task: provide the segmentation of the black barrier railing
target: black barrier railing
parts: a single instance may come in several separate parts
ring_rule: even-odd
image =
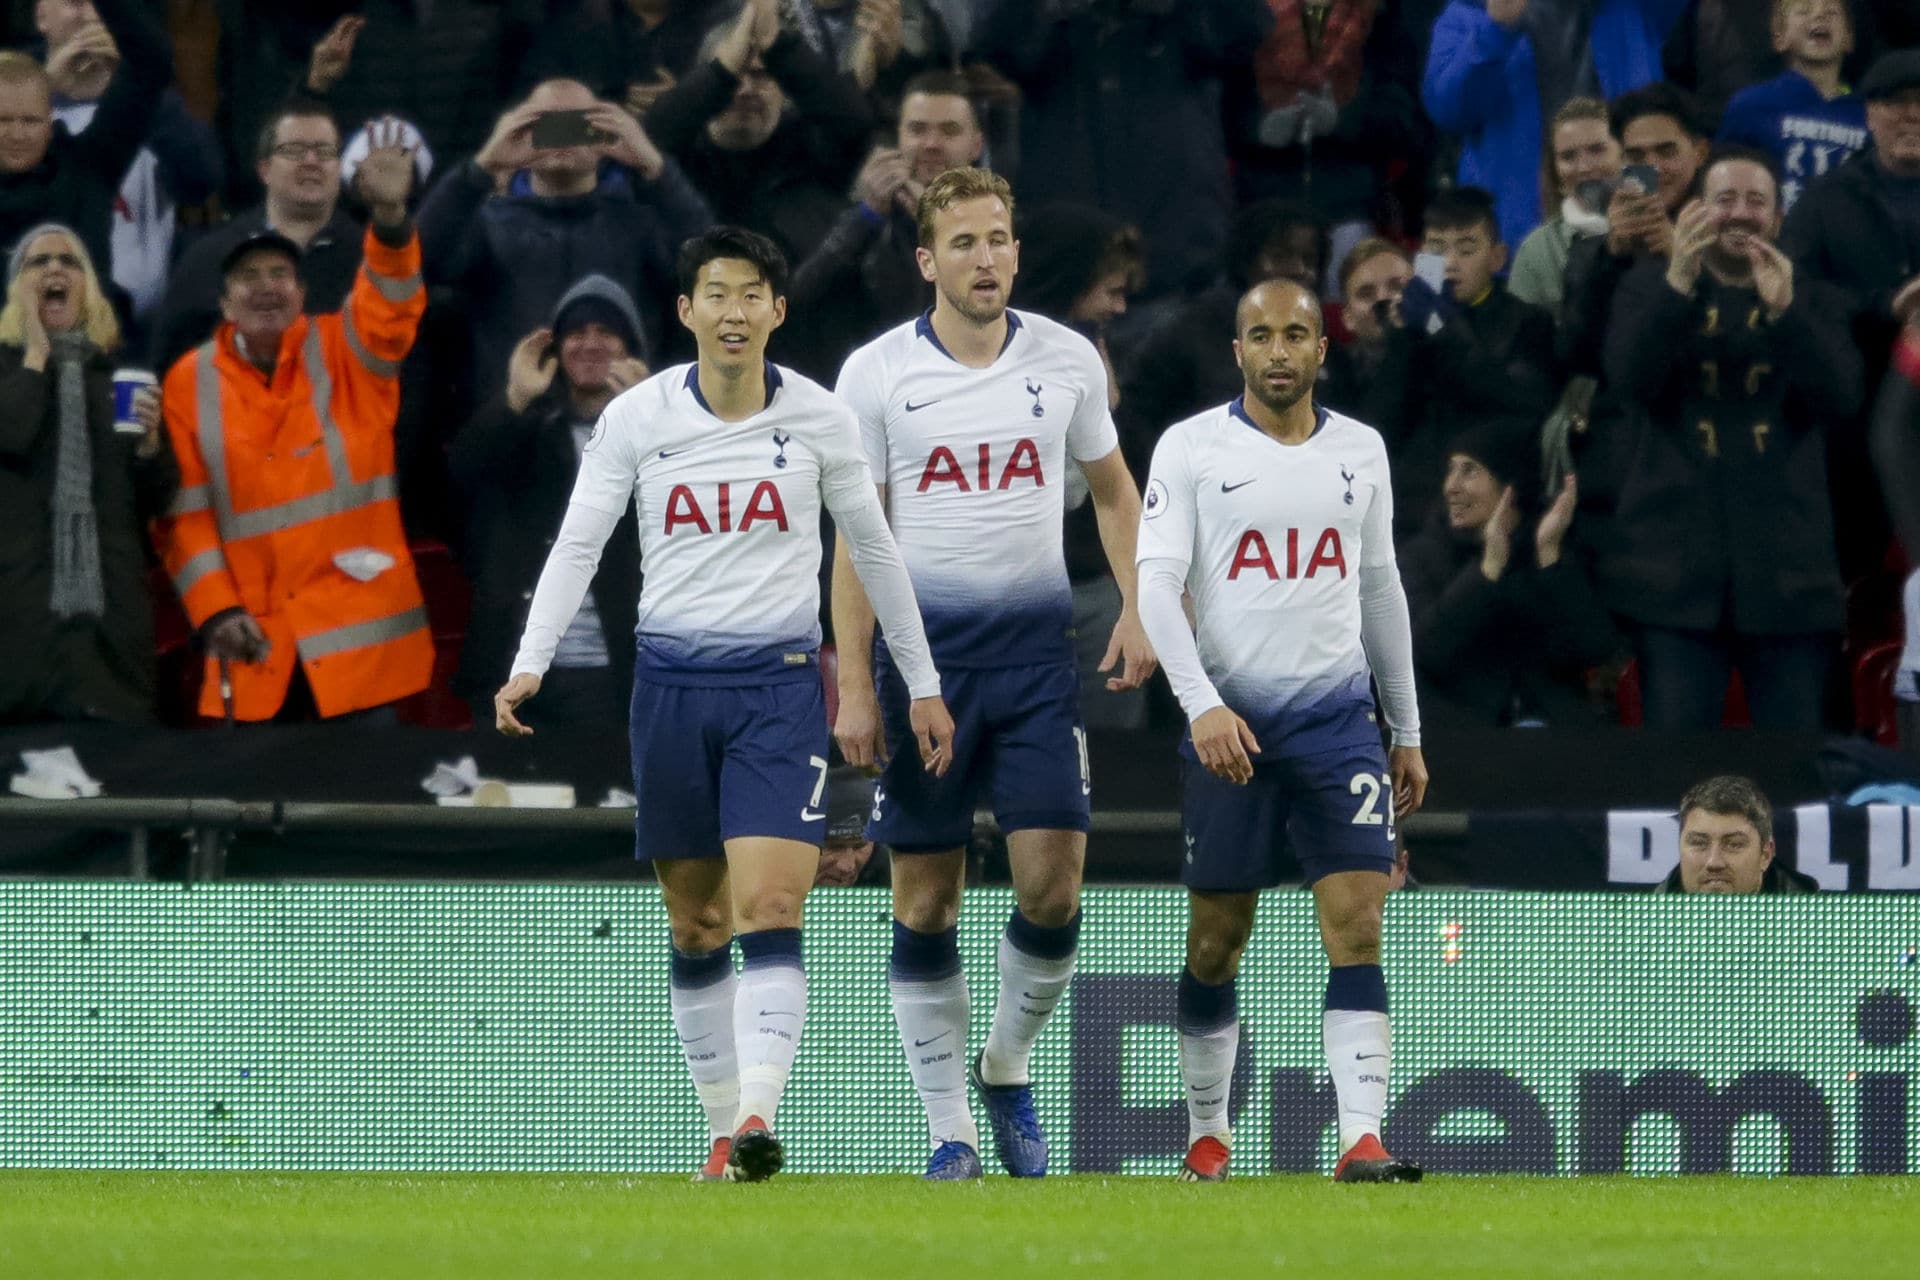
[[[189,842],[188,881],[223,878],[227,842],[234,833],[373,832],[525,834],[548,836],[621,834],[633,828],[633,807],[558,808],[471,807],[410,804],[238,801],[215,798],[160,797],[47,800],[17,798],[0,801],[0,828],[119,830],[129,833],[128,874],[137,880],[150,878],[148,851],[152,831],[186,831]],[[1176,835],[1181,829],[1179,812],[1170,810],[1094,811],[1090,834],[1137,836]],[[1413,815],[1402,823],[1409,839],[1460,840],[1469,834],[1466,813],[1433,812]],[[976,824],[993,829],[991,813],[976,816]]]

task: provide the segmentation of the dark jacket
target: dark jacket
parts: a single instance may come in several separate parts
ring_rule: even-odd
[[[836,381],[841,363],[855,347],[926,310],[933,302],[932,286],[921,277],[916,260],[917,224],[901,210],[891,210],[883,217],[856,203],[841,214],[823,241],[793,272],[788,292],[789,322],[779,335],[785,362],[830,386]]]
[[[628,169],[610,165],[599,188],[583,196],[545,197],[529,193],[495,196],[492,177],[469,161],[447,172],[434,186],[422,208],[419,222],[428,281],[456,289],[463,298],[472,332],[476,399],[484,400],[502,387],[512,348],[528,333],[544,324],[568,286],[588,274],[601,273],[618,282],[639,305],[647,350],[632,354],[656,363],[679,327],[671,309],[678,292],[674,266],[680,242],[710,226],[711,214],[679,168],[670,159],[658,179],[648,184]]]
[[[1868,385],[1878,385],[1899,325],[1889,309],[1899,287],[1920,273],[1920,227],[1903,225],[1881,192],[1880,170],[1871,145],[1833,171],[1808,185],[1794,205],[1781,231],[1780,247],[1794,262],[1798,278],[1810,277],[1837,287],[1845,294],[1849,322],[1864,361]]]
[[[580,80],[599,96],[616,103],[624,101],[629,84],[656,81],[663,71],[678,80],[692,67],[707,31],[730,10],[721,0],[671,0],[664,19],[650,31],[623,0],[559,0],[552,2],[521,68],[521,79],[529,85],[560,77]]]
[[[1147,292],[1156,295],[1203,285],[1213,272],[1232,208],[1221,100],[1222,78],[1244,74],[1252,48],[1265,38],[1274,20],[1263,0],[1186,0],[1168,5],[1068,7],[1025,0],[991,0],[975,7],[973,51],[1021,86],[1021,202],[1067,200],[1102,208],[1141,228],[1149,255]]]
[[[1825,429],[1854,414],[1860,394],[1860,358],[1847,338],[1842,299],[1815,280],[1795,280],[1793,302],[1778,321],[1768,325],[1752,289],[1721,285],[1706,271],[1692,297],[1683,297],[1665,282],[1666,263],[1651,259],[1636,266],[1619,287],[1606,347],[1606,370],[1617,391],[1639,403],[1647,421],[1624,480],[1613,538],[1599,569],[1603,591],[1614,610],[1649,625],[1709,632],[1727,623],[1742,634],[1789,635],[1839,631],[1845,621],[1825,463]]]
[[[104,279],[111,261],[110,230],[113,209],[125,172],[144,143],[152,117],[172,75],[172,49],[165,30],[147,0],[99,0],[96,11],[121,51],[121,62],[108,85],[89,127],[78,136],[56,121],[45,155],[33,169],[0,175],[0,245],[10,249],[24,232],[47,221],[63,224],[77,232]]]
[[[533,593],[564,516],[578,468],[573,412],[561,387],[562,374],[553,388],[518,415],[497,395],[461,429],[450,448],[449,463],[455,488],[466,504],[463,562],[473,589],[472,615],[453,688],[466,695],[490,692],[504,682],[527,619]],[[640,582],[639,542],[635,514],[631,504],[607,541],[591,589],[604,632],[613,673],[622,688],[631,686]]]
[[[180,480],[177,462],[165,447],[149,461],[134,457],[138,437],[113,431],[112,358],[97,354],[86,366],[88,422],[92,439],[93,494],[106,608],[100,619],[58,619],[51,610],[52,510],[59,440],[57,386],[51,363],[45,373],[25,369],[22,348],[5,344],[0,351],[0,495],[0,591],[8,604],[8,622],[0,631],[0,723],[44,719],[97,719],[141,723],[154,719],[155,657],[143,525],[170,502]]]
[[[219,303],[222,282],[220,265],[229,250],[265,226],[265,209],[255,207],[202,236],[182,256],[170,276],[167,292],[154,319],[151,352],[154,369],[163,373],[182,355],[208,340],[222,319]],[[309,315],[341,311],[361,262],[364,230],[339,204],[329,222],[317,233],[302,255],[301,274],[306,290],[305,310]]]
[[[786,32],[763,54],[767,69],[791,102],[773,135],[760,147],[742,153],[715,147],[705,126],[732,101],[740,79],[715,59],[694,68],[651,106],[644,123],[651,139],[694,176],[717,221],[755,229],[775,239],[792,262],[801,261],[822,240],[845,205],[845,193],[867,149],[873,122],[866,102],[850,78],[840,75],[797,36]]]
[[[1384,436],[1392,463],[1396,530],[1405,537],[1419,532],[1441,489],[1450,441],[1467,426],[1507,424],[1517,431],[1536,431],[1554,405],[1558,390],[1552,317],[1542,309],[1514,298],[1497,281],[1489,295],[1476,306],[1453,308],[1437,334],[1406,327],[1390,334],[1382,360],[1361,395],[1361,418]]]
[[[1623,644],[1595,593],[1582,556],[1569,544],[1557,564],[1542,570],[1533,561],[1531,523],[1516,531],[1510,563],[1498,582],[1489,581],[1481,570],[1482,542],[1477,532],[1463,536],[1448,528],[1443,511],[1436,508],[1420,533],[1401,546],[1399,562],[1412,622],[1423,722],[1453,726],[1501,726],[1519,719],[1543,719],[1558,727],[1603,721],[1610,708],[1596,707],[1586,694],[1585,672],[1615,655]]]

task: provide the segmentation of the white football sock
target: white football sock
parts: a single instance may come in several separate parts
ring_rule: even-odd
[[[1003,934],[998,947],[999,986],[992,1022],[981,1065],[982,1078],[994,1085],[1029,1084],[1032,1049],[1071,980],[1077,957],[1077,949],[1057,958],[1032,955]]]
[[[740,1094],[735,1047],[734,1010],[737,984],[730,960],[722,978],[704,985],[690,987],[677,982],[670,984],[670,1002],[676,1032],[713,1138],[728,1136],[732,1132]]]
[[[1388,1014],[1376,1011],[1339,1009],[1323,1011],[1323,1045],[1338,1101],[1340,1151],[1344,1153],[1367,1134],[1378,1136],[1387,1095],[1391,1054],[1391,1035]]]
[[[1185,1084],[1189,1119],[1189,1145],[1207,1135],[1226,1141],[1230,1132],[1229,1095],[1239,1040],[1239,1025],[1237,1018],[1220,1027],[1206,1032],[1182,1031],[1178,1037],[1182,1077]]]
[[[914,1084],[927,1113],[932,1142],[961,1141],[978,1150],[979,1138],[967,1091],[967,1044],[969,1029],[969,994],[963,974],[956,972],[948,976],[925,979],[889,978],[891,1003]]]
[[[735,1127],[754,1115],[772,1125],[792,1067],[805,1022],[808,996],[805,972],[795,963],[751,963],[739,973],[733,1014],[740,1094]]]

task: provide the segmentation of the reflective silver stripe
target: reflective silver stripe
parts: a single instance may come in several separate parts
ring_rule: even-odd
[[[400,364],[376,356],[367,349],[357,331],[350,307],[343,314],[345,336],[350,352],[370,371],[379,376],[395,379],[400,373]]]
[[[423,605],[395,615],[345,626],[314,634],[298,641],[297,650],[305,661],[389,641],[428,627],[428,615]]]
[[[180,488],[166,512],[169,517],[177,517],[210,509],[212,503],[211,488],[207,484]]]
[[[172,575],[174,584],[179,595],[184,598],[197,583],[210,574],[228,571],[229,567],[222,549],[215,547],[192,556]]]
[[[405,277],[395,277],[376,272],[369,268],[363,268],[367,277],[384,299],[396,304],[405,303],[417,293],[422,285],[422,278],[418,273]]]
[[[331,412],[333,390],[330,372],[327,367],[318,322],[310,322],[303,348],[303,355],[312,392],[314,410],[320,426],[335,488],[351,485],[352,477],[344,437]],[[351,333],[351,319],[347,325]]]
[[[312,390],[314,406],[327,451],[333,483],[329,489],[288,502],[241,513],[234,511],[226,465],[221,393],[215,342],[199,347],[196,363],[197,436],[210,483],[182,491],[176,507],[194,495],[203,503],[209,494],[223,544],[278,531],[397,497],[397,481],[391,473],[358,483],[352,481],[344,437],[331,413],[332,380],[326,366],[317,322],[311,324],[302,350]]]
[[[277,532],[305,523],[349,512],[371,503],[394,498],[398,491],[393,475],[385,475],[366,482],[334,487],[309,496],[273,506],[234,515],[223,528],[223,538],[232,541]]]
[[[216,520],[223,541],[229,540],[228,528],[233,517],[230,487],[225,464],[225,447],[220,380],[216,362],[217,344],[211,341],[199,347],[196,358],[196,427],[199,447],[208,475]]]

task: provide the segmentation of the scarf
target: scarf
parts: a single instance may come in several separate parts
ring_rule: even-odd
[[[52,359],[58,418],[55,479],[52,500],[52,577],[50,608],[58,618],[103,615],[104,595],[96,514],[93,501],[93,448],[87,413],[85,376],[87,360],[95,349],[82,333],[51,334]]]
[[[1362,53],[1375,19],[1378,0],[1330,0],[1326,5],[1310,5],[1301,0],[1266,0],[1276,19],[1272,33],[1255,53],[1254,70],[1260,101],[1269,108],[1288,107],[1300,94],[1329,90],[1336,106],[1344,109],[1357,92],[1362,71]]]

